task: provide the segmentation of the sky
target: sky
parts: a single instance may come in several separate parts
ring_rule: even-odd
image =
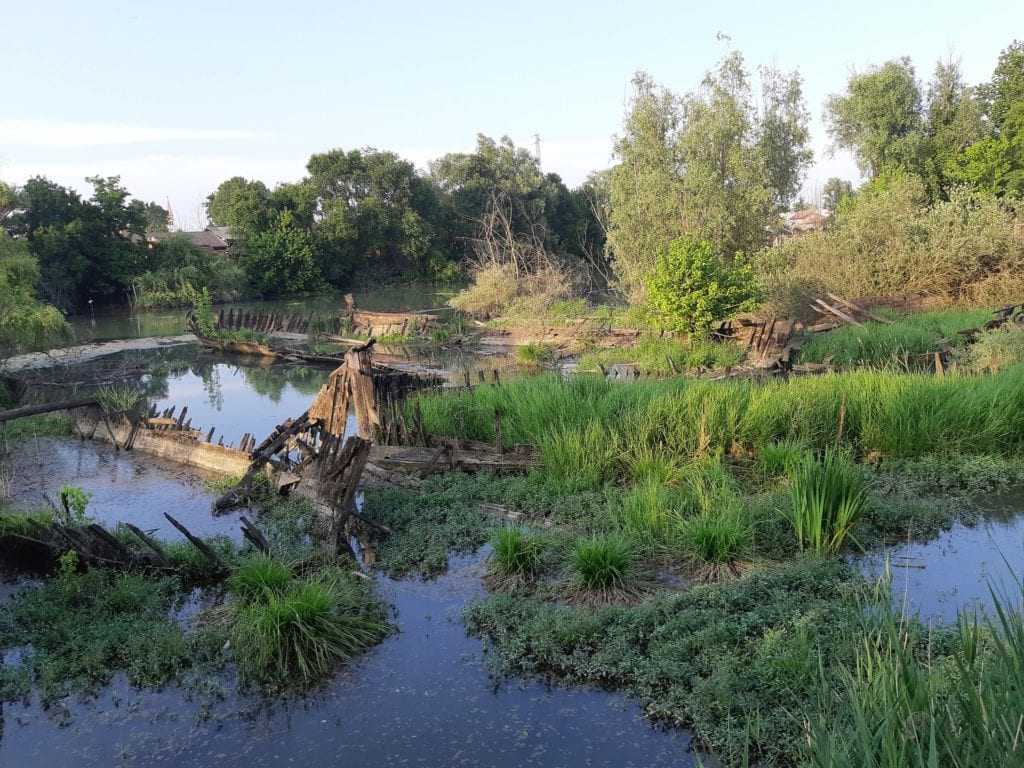
[[[968,83],[988,80],[1000,50],[1024,32],[1024,1],[925,2],[897,0],[790,5],[728,0],[701,3],[585,0],[505,3],[467,2],[229,2],[225,0],[34,0],[28,3],[2,0],[0,44],[3,90],[0,99],[0,180],[18,184],[37,174],[87,192],[86,175],[118,175],[135,197],[170,205],[180,227],[200,226],[203,200],[223,179],[238,175],[274,183],[301,179],[309,154],[335,148],[373,147],[395,151],[420,166],[447,152],[472,150],[478,132],[531,147],[539,134],[543,169],[574,185],[610,163],[613,137],[620,129],[632,74],[641,69],[677,93],[692,90],[731,46],[742,52],[750,69],[766,64],[801,71],[811,123],[815,161],[804,183],[808,198],[832,175],[859,180],[854,160],[843,151],[831,156],[821,113],[828,94],[841,91],[851,73],[899,56],[910,56],[925,81],[939,58],[959,57]]]

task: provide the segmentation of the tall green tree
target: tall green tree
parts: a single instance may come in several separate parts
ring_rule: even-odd
[[[260,232],[269,226],[273,211],[270,205],[270,190],[260,181],[253,181],[237,176],[224,181],[207,198],[206,204],[207,216],[213,224],[230,227],[233,237],[243,241],[247,236]]]
[[[758,250],[766,241],[766,228],[774,214],[794,195],[809,158],[807,120],[798,77],[765,69],[761,111],[755,107],[749,78],[741,54],[733,52],[705,77],[699,89],[681,97],[657,85],[647,74],[637,74],[623,132],[615,144],[616,164],[611,171],[609,195],[611,203],[608,242],[620,287],[635,300],[643,300],[646,282],[658,254],[676,237],[687,235],[715,243],[715,250],[729,258],[738,252]]]
[[[313,238],[307,229],[299,225],[291,211],[286,210],[277,214],[271,227],[248,238],[241,259],[255,289],[265,296],[271,297],[291,293],[313,290],[322,284],[322,278],[317,263]]]
[[[852,197],[854,193],[853,185],[850,181],[842,179],[838,177],[831,177],[826,182],[822,191],[823,201],[823,206],[833,212],[837,210],[844,201]]]
[[[844,93],[830,96],[826,104],[825,118],[828,131],[836,147],[849,150],[853,153],[863,173],[873,177],[887,171],[904,171],[935,182],[934,174],[928,167],[932,152],[925,124],[923,95],[910,59],[905,57],[851,76]]]
[[[991,81],[978,87],[980,97],[994,134],[998,136],[1015,105],[1024,100],[1024,41],[1015,41],[1000,53]]]
[[[38,265],[25,240],[13,240],[0,228],[0,357],[25,349],[40,348],[68,334],[68,327],[61,312],[54,307],[38,301],[37,293],[40,274]]]

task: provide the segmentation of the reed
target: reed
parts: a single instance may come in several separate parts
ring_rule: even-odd
[[[811,456],[806,457],[791,471],[791,505],[788,515],[801,550],[822,554],[833,554],[839,551],[863,513],[866,505],[866,494],[864,477],[860,469],[843,454],[829,448],[821,459]]]
[[[607,593],[626,589],[635,574],[635,555],[633,547],[625,537],[615,534],[605,534],[583,538],[577,541],[570,554],[570,567],[577,585],[584,590],[601,593]]]

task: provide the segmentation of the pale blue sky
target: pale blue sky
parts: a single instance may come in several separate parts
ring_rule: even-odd
[[[969,82],[988,79],[999,51],[1024,31],[1024,2],[977,0],[973,2],[887,2],[776,4],[752,2],[523,2],[497,5],[478,2],[282,2],[54,0],[3,1],[0,38],[4,74],[0,113],[0,178],[18,183],[37,173],[81,187],[86,174],[120,175],[136,195],[161,202],[170,199],[180,223],[195,222],[202,199],[220,180],[238,174],[274,182],[300,178],[308,154],[334,147],[374,146],[397,151],[422,166],[443,152],[471,149],[478,131],[532,145],[533,133],[542,136],[542,165],[574,184],[610,162],[611,136],[619,129],[631,73],[642,68],[673,90],[689,91],[727,49],[715,33],[726,32],[752,68],[771,63],[803,73],[817,160],[805,184],[809,191],[833,174],[854,178],[857,170],[848,156],[829,158],[821,114],[825,96],[842,88],[850,71],[909,54],[925,80],[939,57],[958,56]]]

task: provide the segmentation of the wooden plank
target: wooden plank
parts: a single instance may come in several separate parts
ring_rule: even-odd
[[[23,407],[0,411],[0,423],[24,417],[57,411],[93,405],[98,405],[98,401],[93,397],[70,400]]]
[[[857,305],[852,302],[848,301],[837,295],[829,292],[827,294],[832,300],[853,311],[862,314],[872,320],[878,322],[885,324],[893,324],[893,321],[876,315]]]
[[[814,301],[828,312],[843,320],[848,323],[859,327],[863,327],[863,324],[849,315],[819,299]]]

